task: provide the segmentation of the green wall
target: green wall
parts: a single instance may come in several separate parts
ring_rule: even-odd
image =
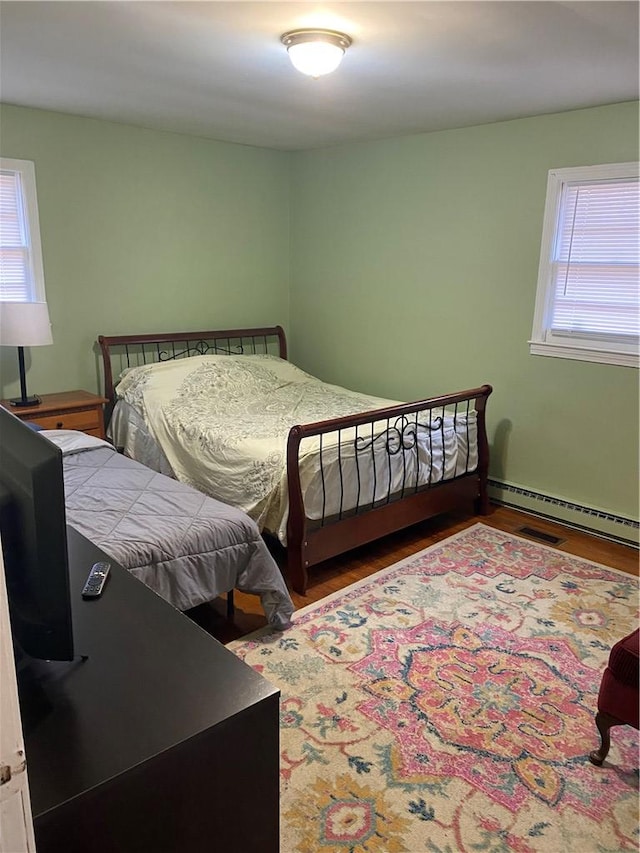
[[[549,168],[638,159],[638,111],[636,103],[292,154],[242,146],[18,107],[2,106],[0,113],[0,146],[3,156],[35,160],[47,294],[55,345],[27,350],[28,390],[33,393],[79,388],[99,390],[99,366],[94,343],[98,334],[283,323],[288,329],[292,359],[323,379],[395,399],[411,399],[491,383],[495,389],[488,408],[493,478],[620,515],[638,519],[638,372],[632,369],[529,355],[547,172]],[[18,394],[16,351],[0,349],[0,395]]]
[[[411,399],[468,388],[487,382],[495,389],[488,408],[492,477],[558,498],[638,519],[638,370],[531,355],[527,351],[532,325],[547,175],[552,168],[638,159],[638,105],[630,103],[533,118],[293,154],[292,159],[292,253],[291,284],[292,352],[299,365],[325,379],[384,396]]]
[[[79,388],[99,390],[99,365],[93,348],[98,335],[151,331],[194,330],[280,323],[288,327],[289,247],[289,157],[285,153],[219,142],[44,111],[3,105],[0,112],[0,149],[3,156],[35,161],[45,279],[54,345],[26,349],[28,391],[34,394]],[[0,349],[0,392],[3,397],[18,394],[16,350]]]

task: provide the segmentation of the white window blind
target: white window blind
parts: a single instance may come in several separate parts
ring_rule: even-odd
[[[610,165],[551,171],[549,177],[535,317],[531,346],[532,353],[632,365],[637,363],[637,353],[640,330],[640,187],[638,183],[638,164],[614,164]]]
[[[43,268],[41,255],[34,168],[32,161],[2,159],[0,163],[0,300],[25,302],[45,301]]]
[[[619,182],[603,182],[568,184],[564,188],[553,269],[554,290],[552,329],[615,335],[638,335],[640,330],[638,308],[638,284],[640,217],[640,200],[637,180]]]

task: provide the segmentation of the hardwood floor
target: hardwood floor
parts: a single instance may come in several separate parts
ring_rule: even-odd
[[[561,539],[557,549],[639,576],[639,554],[637,549],[613,542],[508,508],[494,506],[489,516],[450,514],[424,522],[314,567],[310,571],[310,580],[306,597],[291,593],[296,608],[301,608],[349,585],[480,521],[485,524],[507,532],[525,536],[519,528],[528,527]],[[226,618],[225,603],[221,600],[195,608],[187,614],[198,624],[223,643],[236,639],[266,624],[258,597],[235,591],[235,615],[231,621]],[[275,543],[273,550],[274,556],[281,567],[285,565],[283,550]]]

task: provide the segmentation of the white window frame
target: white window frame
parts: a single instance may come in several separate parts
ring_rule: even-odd
[[[564,187],[568,182],[607,180],[618,178],[634,178],[640,175],[640,165],[636,162],[569,168],[549,170],[547,188],[532,338],[529,342],[531,354],[635,367],[639,367],[638,343],[612,336],[565,334],[552,331],[549,323],[554,295],[552,262],[554,253]]]
[[[35,165],[33,161],[7,158],[2,157],[0,161],[0,170],[18,174],[26,233],[25,237],[30,271],[30,288],[25,298],[17,301],[32,302],[46,302],[44,271],[43,264],[40,234],[35,172]],[[0,300],[6,299],[0,288]],[[0,234],[3,225],[0,220]]]

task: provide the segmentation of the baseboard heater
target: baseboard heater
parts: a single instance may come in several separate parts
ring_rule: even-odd
[[[640,523],[635,520],[557,498],[497,480],[489,479],[489,495],[492,502],[512,508],[608,539],[639,548]]]

